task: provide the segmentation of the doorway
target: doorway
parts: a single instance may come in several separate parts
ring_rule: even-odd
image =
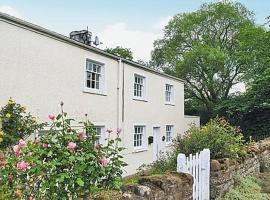
[[[153,161],[156,161],[160,159],[161,153],[162,152],[162,148],[161,143],[162,145],[161,129],[160,127],[153,127]]]

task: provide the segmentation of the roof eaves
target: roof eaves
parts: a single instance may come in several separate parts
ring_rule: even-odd
[[[40,32],[45,35],[56,38],[59,40],[66,42],[70,44],[78,46],[85,49],[93,51],[100,54],[117,60],[121,59],[122,61],[126,63],[142,69],[159,75],[185,83],[185,81],[181,79],[158,71],[147,67],[136,62],[117,56],[95,47],[86,45],[71,39],[68,37],[42,27],[31,23],[26,21],[9,15],[4,13],[0,12],[0,21],[9,21],[11,22],[35,31]]]

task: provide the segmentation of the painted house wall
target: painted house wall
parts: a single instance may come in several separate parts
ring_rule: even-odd
[[[125,175],[128,175],[135,172],[138,167],[143,164],[147,164],[153,162],[153,144],[147,145],[147,138],[153,135],[153,127],[160,127],[161,134],[160,137],[165,135],[165,125],[174,125],[174,135],[184,133],[186,121],[184,117],[184,83],[169,77],[148,71],[118,60],[105,56],[93,51],[63,42],[51,36],[45,35],[35,31],[26,29],[15,24],[8,23],[0,20],[0,45],[5,48],[0,48],[0,70],[1,74],[0,83],[0,106],[5,105],[9,97],[13,97],[17,102],[29,106],[29,111],[41,121],[47,121],[48,114],[53,113],[59,113],[60,109],[59,103],[62,99],[65,103],[65,110],[70,116],[78,121],[84,120],[84,114],[87,113],[90,120],[96,125],[100,125],[114,128],[119,127],[123,128],[122,138],[124,147],[126,147],[124,159],[128,164]],[[105,81],[106,85],[105,94],[101,95],[84,92],[86,58],[105,64]],[[145,77],[147,90],[146,95],[146,101],[133,100],[134,76],[135,73]],[[145,145],[143,151],[136,152],[133,147],[133,143],[134,125],[144,125],[146,129],[146,135],[144,138]],[[165,84],[167,83],[174,86],[174,105],[165,105]],[[170,148],[165,141],[159,143],[159,149],[165,151]]]
[[[185,133],[188,129],[189,131],[190,127],[194,125],[198,127],[200,126],[200,117],[198,116],[185,115],[184,118],[184,127],[183,132]]]

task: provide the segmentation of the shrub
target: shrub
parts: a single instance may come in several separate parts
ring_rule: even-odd
[[[218,200],[269,200],[269,198],[268,194],[262,192],[261,183],[261,182],[258,178],[250,176],[249,176],[241,180],[239,180],[235,187],[228,192],[223,198],[218,198]]]
[[[173,153],[165,153],[167,154],[162,154],[160,158],[156,161],[152,163],[147,165],[143,165],[138,168],[138,174],[143,174],[145,173],[153,175],[156,174],[161,174],[167,171],[175,171],[177,166],[177,162],[176,158]]]
[[[72,119],[67,118],[67,114],[63,110],[63,103],[61,103],[62,113],[57,116],[49,115],[52,123],[49,132],[32,142],[27,143],[22,139],[9,151],[0,153],[0,180],[1,186],[0,193],[3,199],[31,199],[35,198],[40,199],[73,199],[81,196],[85,196],[96,191],[99,188],[119,188],[121,181],[122,167],[126,165],[122,160],[121,152],[123,148],[119,146],[121,129],[117,129],[115,139],[111,139],[112,129],[108,130],[108,138],[106,144],[102,145],[98,143],[98,138],[90,122],[88,121],[83,122],[83,132],[78,132],[71,127]]]
[[[37,119],[37,118],[32,116],[31,114],[26,112],[26,108],[16,103],[11,99],[9,99],[7,105],[3,107],[0,111],[0,149],[4,149],[10,146],[15,144],[19,139],[23,139],[24,137],[28,136],[41,129],[45,124],[38,124]]]
[[[243,136],[240,129],[236,127],[231,126],[227,121],[222,118],[216,118],[209,121],[205,126],[199,127],[192,126],[183,137],[179,137],[175,142],[176,153],[192,154],[201,151],[205,148],[209,148],[211,152],[211,158],[229,158],[227,157],[234,158],[243,158],[246,154],[246,149],[244,143]]]

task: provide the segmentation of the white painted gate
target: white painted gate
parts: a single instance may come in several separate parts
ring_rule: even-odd
[[[210,198],[209,193],[209,189],[210,167],[210,150],[208,149],[204,149],[204,150],[194,155],[190,154],[187,158],[184,154],[179,154],[177,158],[177,172],[182,172],[191,174],[193,177],[193,200],[209,200]]]

